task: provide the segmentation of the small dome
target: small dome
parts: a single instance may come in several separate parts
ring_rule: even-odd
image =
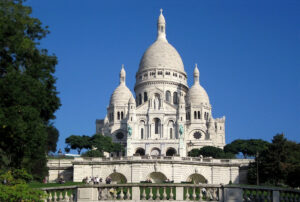
[[[194,75],[194,82],[193,86],[189,89],[188,96],[188,102],[191,104],[199,105],[204,104],[208,105],[210,104],[208,95],[204,88],[200,85],[199,79],[200,75],[199,68],[198,70],[197,64],[195,64]]]
[[[128,104],[130,98],[133,96],[131,92],[128,88],[124,83],[121,83],[114,91],[112,95],[111,94],[110,103],[111,105],[120,104]]]
[[[158,39],[148,48],[141,59],[138,72],[141,72],[148,69],[157,68],[164,68],[171,69],[185,73],[184,72],[184,66],[181,58],[179,54],[174,47],[165,40],[162,40]]]
[[[135,104],[135,100],[133,96],[131,96],[128,103],[131,104]]]
[[[204,88],[198,83],[199,84],[195,83],[189,90],[188,95],[188,102],[191,104],[198,105],[205,104],[209,105],[210,104],[208,95]]]

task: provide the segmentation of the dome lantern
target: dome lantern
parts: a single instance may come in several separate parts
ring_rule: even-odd
[[[160,9],[160,15],[158,19],[157,26],[157,30],[158,34],[157,36],[157,40],[161,39],[162,40],[167,40],[166,37],[166,22],[164,17],[162,13],[163,11],[163,9]]]
[[[199,105],[205,104],[210,106],[209,98],[206,91],[205,90],[200,84],[199,79],[199,74],[200,76],[199,70],[197,66],[197,64],[195,64],[194,73],[194,83],[190,89],[189,88],[188,97],[188,101],[190,104]]]
[[[126,73],[125,71],[124,66],[123,64],[119,75],[120,79],[120,83],[118,87],[116,88],[111,96],[110,103],[110,105],[120,104],[124,105],[128,105],[129,100],[132,96],[132,94],[131,92],[126,85],[125,81],[126,79]]]
[[[194,84],[195,84],[199,83],[197,84],[201,83],[199,81],[200,75],[199,70],[197,66],[197,62],[195,65],[194,72]]]
[[[124,64],[122,64],[122,68],[121,69],[119,77],[120,75],[120,84],[125,84],[126,78],[126,73],[124,69]]]

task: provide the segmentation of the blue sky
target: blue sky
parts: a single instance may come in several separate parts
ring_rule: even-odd
[[[96,0],[29,0],[25,3],[33,7],[33,17],[38,17],[44,25],[48,25],[51,32],[46,38],[42,40],[41,46],[57,56],[59,61],[56,72],[57,82],[57,87],[62,104],[61,108],[57,111],[54,123],[60,133],[58,148],[65,148],[64,139],[72,134],[81,135],[93,135],[95,131],[95,120],[104,118],[111,94],[118,84],[119,80],[118,75],[123,63],[127,74],[127,85],[133,91],[135,76],[141,58],[145,50],[156,38],[156,23],[160,8],[163,8],[167,24],[166,28],[168,41],[177,49],[183,60],[188,77],[189,86],[193,83],[192,74],[195,62],[200,70],[200,82],[209,95],[214,117],[226,116],[226,142],[229,143],[235,139],[260,138],[270,141],[275,134],[283,132],[288,139],[300,142],[300,5],[300,0],[274,1],[253,0],[249,1],[193,0],[188,1],[178,0],[127,1],[121,0],[100,1]]]

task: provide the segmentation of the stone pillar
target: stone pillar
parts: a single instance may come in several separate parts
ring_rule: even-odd
[[[77,200],[78,202],[93,201],[98,201],[98,188],[90,187],[80,187],[82,188],[77,188]]]
[[[132,189],[132,201],[140,201],[140,190],[138,186],[133,186]]]
[[[184,201],[184,196],[183,198],[184,191],[184,187],[176,187],[176,201]]]
[[[224,190],[224,201],[228,202],[232,202],[243,201],[243,192],[241,188],[237,187],[225,187]]]
[[[272,198],[273,196],[273,200],[271,201],[276,202],[280,202],[280,192],[278,191],[273,191]]]

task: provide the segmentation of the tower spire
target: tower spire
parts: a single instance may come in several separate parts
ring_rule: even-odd
[[[200,75],[199,70],[197,66],[197,63],[195,63],[194,74],[194,84],[199,84],[199,79]]]
[[[166,23],[165,19],[163,15],[163,10],[161,7],[160,12],[160,14],[158,20],[157,27],[157,31],[158,35],[157,36],[157,40],[162,39],[162,40],[166,40]]]
[[[119,77],[120,75],[120,84],[125,84],[126,77],[126,73],[124,68],[124,64],[122,64],[122,68],[121,69]]]

